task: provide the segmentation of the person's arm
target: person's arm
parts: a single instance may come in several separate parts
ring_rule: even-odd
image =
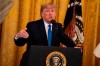
[[[68,47],[75,47],[76,46],[72,39],[66,35],[63,35],[61,39],[61,42]]]
[[[18,38],[14,37],[14,41],[17,46],[23,46],[26,42],[27,44],[27,39],[23,38]]]
[[[20,30],[22,31],[18,32],[14,38],[15,44],[18,46],[22,46],[29,40],[27,40],[29,36],[27,32],[25,31],[27,30]]]
[[[72,39],[65,34],[62,28],[62,26],[63,25],[59,24],[59,28],[60,36],[61,40],[60,38],[62,44],[66,45],[68,47],[75,47],[76,46]]]

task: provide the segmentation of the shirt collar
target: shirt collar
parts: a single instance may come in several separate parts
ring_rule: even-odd
[[[45,20],[44,22],[44,25],[48,27],[49,23],[48,24]],[[50,24],[52,28],[52,23],[50,23]]]

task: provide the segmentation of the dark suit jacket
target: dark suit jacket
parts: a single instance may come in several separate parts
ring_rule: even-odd
[[[48,46],[48,43],[46,33],[44,24],[43,19],[41,19],[36,21],[30,22],[27,24],[27,30],[26,30],[29,34],[29,38],[28,39],[20,38],[16,40],[15,39],[15,44],[19,46],[23,46],[26,42],[27,44],[27,50],[23,55],[22,60],[21,58],[20,66],[29,66],[27,65],[28,63],[28,58],[30,53],[29,52],[30,50],[28,48],[30,48],[31,45]],[[63,31],[62,26],[60,23],[56,23],[55,21],[51,23],[53,24],[52,31],[52,36],[53,34],[52,39],[52,46],[59,46],[60,42],[64,44],[68,47],[74,47],[75,45],[73,41],[66,35],[65,35]]]
[[[48,42],[47,38],[44,24],[43,19],[41,19],[36,21],[30,22],[27,24],[27,30],[26,30],[29,34],[29,38],[28,39],[20,38],[17,40],[15,40],[15,44],[19,46],[23,46],[26,42],[28,45],[29,46],[33,45],[48,46]],[[56,23],[54,20],[52,23],[53,24],[52,31],[52,46],[59,46],[60,42],[64,44],[68,47],[74,47],[75,45],[73,41],[66,35],[65,35],[63,31],[62,26],[60,23]]]

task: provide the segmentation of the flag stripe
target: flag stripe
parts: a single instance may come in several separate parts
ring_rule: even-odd
[[[85,42],[84,41],[84,32],[82,18],[82,11],[81,4],[81,0],[70,0],[70,2],[69,2],[67,11],[64,22],[64,30],[67,35],[73,39],[73,40],[76,44],[81,43]]]

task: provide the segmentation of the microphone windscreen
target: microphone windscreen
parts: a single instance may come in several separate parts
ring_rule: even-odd
[[[51,23],[54,23],[55,21],[56,20],[51,20]]]

